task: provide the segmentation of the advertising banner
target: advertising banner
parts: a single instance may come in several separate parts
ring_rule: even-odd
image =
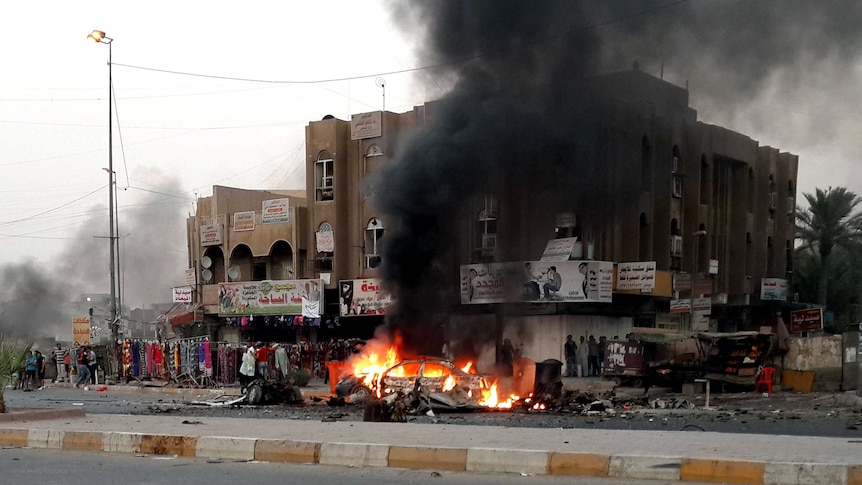
[[[269,281],[243,282],[239,283],[219,283],[219,316],[272,315],[301,315],[316,318],[323,307],[323,286],[321,280],[273,280]]]
[[[823,316],[822,309],[808,309],[804,310],[790,311],[790,324],[789,333],[798,333],[810,331],[817,331],[822,330],[823,324]]]
[[[86,317],[77,317],[73,319],[73,343],[78,346],[90,344],[90,320]]]
[[[542,261],[567,261],[571,258],[572,252],[577,242],[576,236],[571,238],[565,238],[549,240],[543,253],[540,259]]]
[[[200,226],[200,242],[202,246],[213,246],[222,244],[222,226],[219,224],[205,224]]]
[[[234,231],[250,231],[254,230],[255,224],[255,211],[246,211],[244,212],[240,212],[234,213],[233,226]]]
[[[692,314],[701,315],[707,315],[711,314],[712,301],[711,297],[701,297],[697,298],[692,298],[691,309]]]
[[[521,262],[474,264],[461,266],[461,304],[475,304],[517,302],[611,302],[613,287],[613,263],[598,261],[566,261],[554,262],[529,261]]]
[[[674,314],[683,313],[691,313],[691,299],[676,299],[670,301],[670,313]]]
[[[262,212],[261,223],[263,224],[278,223],[285,223],[290,222],[289,209],[289,198],[281,198],[279,199],[266,200],[262,202]]]
[[[340,316],[383,315],[391,302],[391,298],[386,292],[381,290],[380,284],[381,280],[373,278],[368,279],[342,280],[339,283]]]
[[[334,252],[334,231],[319,231],[315,233],[316,243],[317,252]]]
[[[647,262],[622,262],[617,265],[617,278],[616,289],[621,290],[653,290],[655,287],[655,281],[656,261],[649,261]]]
[[[351,140],[356,140],[377,137],[381,136],[382,132],[381,112],[377,111],[368,113],[355,114],[351,116]]]

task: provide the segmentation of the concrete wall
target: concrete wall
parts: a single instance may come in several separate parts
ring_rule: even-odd
[[[859,379],[859,366],[858,358],[860,339],[860,331],[854,331],[843,333],[843,348],[844,354],[843,367],[844,371],[843,376],[843,391],[858,389]]]
[[[602,335],[611,341],[615,335],[622,341],[632,330],[632,319],[628,317],[619,317],[596,315],[536,315],[532,316],[513,317],[507,318],[503,337],[511,339],[513,346],[522,350],[522,356],[538,362],[548,359],[555,359],[565,362],[563,346],[567,335],[571,334],[577,343],[581,335],[587,338],[591,335],[598,341]]]
[[[814,372],[814,380],[813,391],[835,391],[841,389],[842,379],[842,371],[844,356],[843,338],[839,335],[788,339],[789,349],[783,360],[785,369],[803,371]]]

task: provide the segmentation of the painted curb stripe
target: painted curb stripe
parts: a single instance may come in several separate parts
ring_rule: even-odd
[[[261,461],[289,463],[319,463],[320,459],[320,455],[321,443],[284,440],[278,440],[258,439],[255,444],[254,451],[254,459]]]
[[[0,446],[13,447],[23,447],[28,446],[29,429],[0,429]]]
[[[70,451],[102,451],[103,447],[103,433],[99,432],[88,432],[68,431],[64,433],[62,441],[62,449]]]
[[[610,456],[586,453],[571,453],[555,452],[550,455],[549,472],[550,475],[571,475],[601,477],[607,477],[609,472]]]
[[[146,454],[167,455],[190,456],[196,456],[195,454],[198,437],[186,436],[162,435],[151,435],[145,434],[141,436],[140,452]]]
[[[680,481],[695,481],[740,484],[751,484],[758,485],[763,483],[766,462],[737,460],[715,460],[694,458],[682,460],[680,471]]]
[[[388,467],[450,471],[466,471],[468,451],[467,449],[420,447],[390,446],[388,461]]]

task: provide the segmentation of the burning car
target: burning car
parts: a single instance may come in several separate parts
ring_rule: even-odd
[[[342,378],[335,388],[337,397],[353,400],[362,400],[372,397],[382,398],[394,394],[407,396],[413,401],[425,401],[428,407],[439,410],[480,409],[486,407],[484,396],[488,395],[492,387],[483,376],[470,372],[471,364],[459,369],[452,361],[436,358],[420,358],[403,360],[381,371],[369,370],[365,373],[360,366],[359,371]]]

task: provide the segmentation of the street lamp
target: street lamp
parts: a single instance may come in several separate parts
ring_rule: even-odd
[[[116,292],[115,246],[116,242],[114,204],[114,180],[112,140],[112,71],[111,48],[113,39],[106,36],[105,31],[93,30],[87,37],[97,43],[107,44],[109,49],[108,62],[109,81],[108,88],[108,166],[107,170],[109,177],[109,245],[110,289],[110,325],[113,344],[116,344],[117,336],[116,314],[117,316]]]

